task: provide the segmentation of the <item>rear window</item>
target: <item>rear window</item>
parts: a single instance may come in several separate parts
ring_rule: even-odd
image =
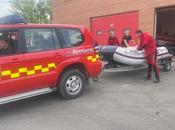
[[[25,29],[24,33],[25,37],[25,39],[27,51],[28,52],[43,51],[50,50],[54,49],[54,40],[52,36],[53,36],[52,34],[52,30],[50,29]]]
[[[81,31],[80,30],[80,29],[65,28],[58,28],[59,32],[60,31],[63,42],[63,46],[64,48],[68,47],[77,46],[81,45],[84,41],[84,37]]]

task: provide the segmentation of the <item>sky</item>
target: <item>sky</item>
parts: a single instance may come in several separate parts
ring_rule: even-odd
[[[10,14],[9,9],[10,9],[10,5],[9,1],[11,0],[0,0],[0,17]]]

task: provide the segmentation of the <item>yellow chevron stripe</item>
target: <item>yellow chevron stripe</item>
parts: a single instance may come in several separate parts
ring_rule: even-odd
[[[87,60],[92,62],[96,62],[99,58],[99,55],[98,54],[94,56],[87,56]]]
[[[9,70],[4,70],[6,71],[2,71],[1,74],[2,76],[6,76],[11,75],[11,71]]]
[[[56,64],[54,63],[50,63],[49,62],[48,67],[44,68],[42,68],[42,65],[38,65],[34,66],[34,69],[32,70],[28,70],[28,68],[26,67],[22,67],[18,69],[18,72],[14,73],[11,72],[11,70],[3,70],[0,72],[1,76],[1,77],[10,76],[11,79],[20,78],[20,74],[23,73],[24,73],[28,76],[35,75],[36,73],[36,71],[40,71],[40,73],[45,73],[50,71],[52,71],[48,69],[54,68],[55,69],[56,68]]]

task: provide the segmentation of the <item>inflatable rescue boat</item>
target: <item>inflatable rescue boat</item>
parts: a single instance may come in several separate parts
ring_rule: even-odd
[[[146,59],[145,55],[144,50],[138,51],[136,51],[136,47],[131,47],[127,48],[115,46],[98,46],[95,48],[96,52],[98,52],[102,58],[102,60],[111,61],[116,61],[114,62],[128,65],[139,65],[144,64],[146,63]],[[166,47],[158,47],[157,50],[157,58],[158,60],[163,59],[167,57],[171,57],[173,55],[169,54],[169,53]]]

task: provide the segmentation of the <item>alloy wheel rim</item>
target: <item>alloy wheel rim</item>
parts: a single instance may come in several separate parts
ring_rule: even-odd
[[[66,82],[66,90],[68,93],[68,94],[72,95],[76,95],[77,94],[81,91],[82,85],[82,81],[80,77],[78,76],[72,76],[68,78]]]

